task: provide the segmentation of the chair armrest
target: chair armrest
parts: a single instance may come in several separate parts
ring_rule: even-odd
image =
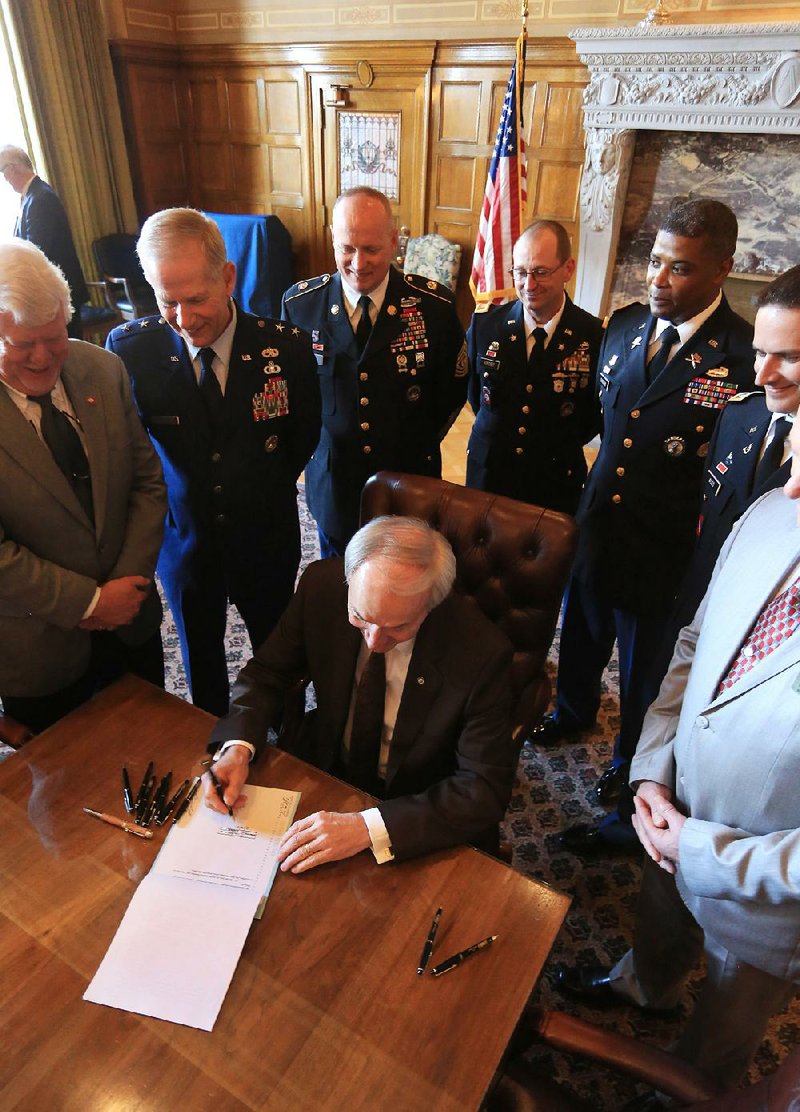
[[[116,312],[116,307],[113,303],[109,294],[108,286],[105,281],[95,282],[97,281],[87,281],[86,284],[91,291],[98,291],[106,307]]]
[[[34,736],[32,731],[26,726],[0,711],[0,740],[15,750],[19,749],[24,743]]]
[[[564,1013],[538,1010],[534,1014],[535,1030],[542,1041],[560,1050],[585,1055],[619,1070],[686,1104],[707,1100],[722,1093],[723,1087],[700,1070],[666,1051],[629,1036],[608,1030]]]

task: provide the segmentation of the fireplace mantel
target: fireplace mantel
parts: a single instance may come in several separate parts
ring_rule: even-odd
[[[602,315],[607,302],[634,147],[635,130],[653,130],[800,135],[800,23],[733,25],[640,25],[621,28],[577,29],[570,34],[591,75],[583,98],[586,153],[580,190],[581,230],[575,300],[588,310]]]

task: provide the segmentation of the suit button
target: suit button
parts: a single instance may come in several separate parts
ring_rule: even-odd
[[[370,445],[364,445],[361,451],[365,454],[370,454],[372,450]]]
[[[700,729],[707,729],[709,726],[709,719],[705,716],[697,716],[695,725]]]
[[[527,404],[522,407],[522,413],[526,415],[530,414],[530,408]]]
[[[369,399],[366,397],[361,397],[360,400],[360,404],[363,408],[369,404]]]
[[[367,432],[365,431],[369,431],[369,427],[370,427],[368,422],[363,422],[360,426],[361,430]]]
[[[625,471],[624,467],[618,467],[616,471],[617,476],[621,477],[625,475]]]
[[[633,419],[637,419],[640,415],[640,410],[636,409],[635,409],[631,411],[630,416]]]
[[[517,455],[523,455],[525,450],[521,447],[516,447],[515,451]]]
[[[702,433],[705,431],[704,426],[700,425],[697,425],[695,431],[698,433]]]
[[[533,385],[531,384],[527,384],[526,387],[526,391],[528,394],[532,393],[533,389]]]
[[[360,381],[367,381],[368,379],[368,373],[366,372],[361,372],[359,376]]]
[[[223,491],[223,487],[222,486],[218,484],[213,487],[213,493],[216,495],[221,495]]]
[[[211,457],[211,463],[220,463],[222,456],[220,452],[214,452]]]
[[[528,430],[524,427],[520,426],[518,429],[518,434],[522,436],[526,435]]]
[[[631,447],[633,443],[632,439],[626,437],[623,441],[623,445],[626,449]]]
[[[226,519],[224,514],[217,514],[215,520],[220,524],[224,523]]]
[[[620,504],[622,500],[622,496],[617,493],[612,496],[612,503],[616,504]]]
[[[489,378],[489,372],[484,372],[483,375],[484,378],[487,379]]]

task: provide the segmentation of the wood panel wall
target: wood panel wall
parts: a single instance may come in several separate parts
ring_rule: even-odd
[[[278,214],[292,235],[297,275],[307,276],[331,269],[333,261],[324,229],[326,186],[319,168],[319,111],[313,99],[326,75],[359,91],[358,61],[368,60],[377,76],[389,64],[387,52],[410,47],[377,43],[283,46],[181,46],[126,42],[112,44],[140,219],[165,206],[189,204],[212,211]],[[401,157],[427,167],[426,179],[420,183],[411,234],[437,231],[463,246],[458,298],[462,319],[467,320],[473,306],[467,283],[488,167],[513,54],[513,41],[502,43],[415,43],[415,51],[429,50],[430,70],[424,83],[424,101],[401,135]],[[577,243],[578,189],[583,156],[581,98],[587,75],[569,39],[530,39],[524,108],[528,145],[528,219],[539,216],[562,220]],[[422,211],[424,226],[415,226]]]

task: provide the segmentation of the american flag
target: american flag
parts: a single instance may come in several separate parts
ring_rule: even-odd
[[[486,186],[470,280],[470,287],[478,307],[517,296],[509,275],[512,264],[512,248],[520,233],[527,193],[527,169],[521,117],[524,76],[524,32],[516,42],[516,56],[506,91]]]

